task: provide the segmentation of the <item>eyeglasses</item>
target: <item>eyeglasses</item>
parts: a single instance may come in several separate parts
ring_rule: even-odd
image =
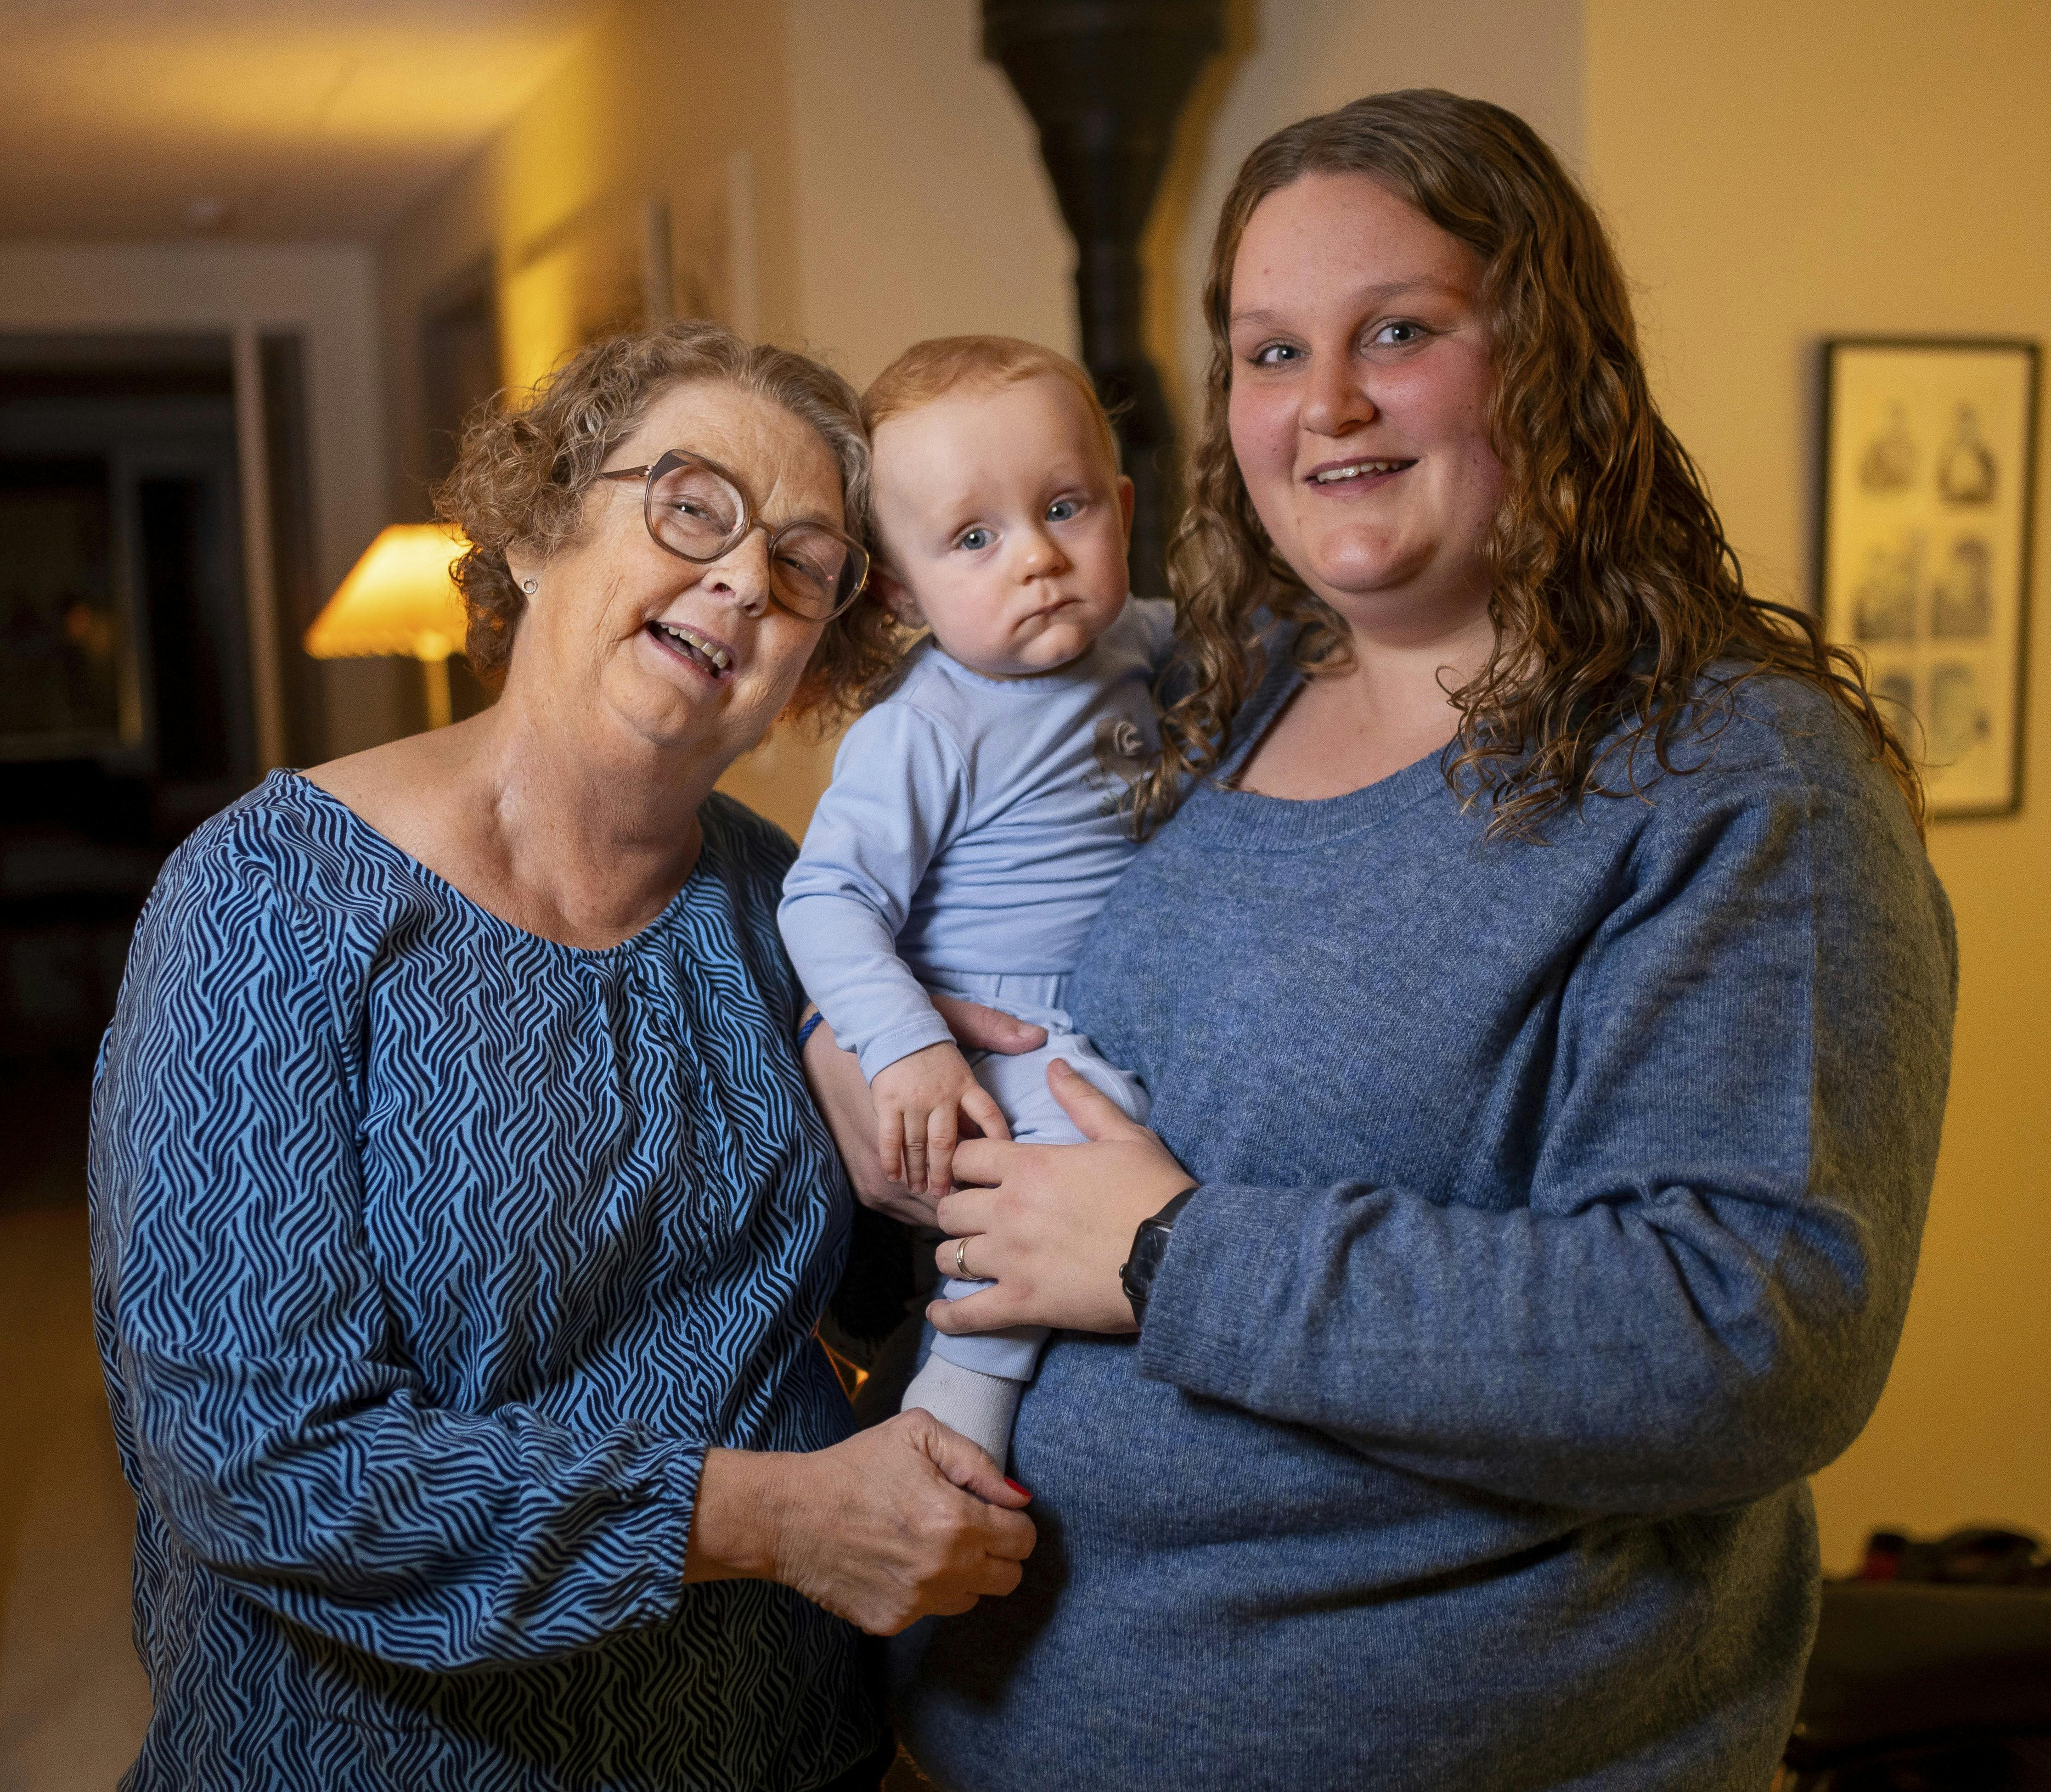
[[[793,521],[773,529],[754,512],[736,476],[717,463],[686,451],[671,450],[650,465],[600,473],[599,478],[612,481],[645,480],[644,517],[650,536],[662,549],[693,564],[708,564],[725,557],[756,528],[767,534],[771,596],[781,607],[805,620],[826,622],[848,609],[861,593],[869,571],[869,556],[860,543],[838,530],[815,521]]]

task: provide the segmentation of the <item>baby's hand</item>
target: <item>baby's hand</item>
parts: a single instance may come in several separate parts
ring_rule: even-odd
[[[942,1042],[909,1054],[880,1070],[871,1083],[870,1091],[878,1123],[880,1156],[886,1174],[915,1192],[927,1190],[935,1199],[951,1191],[951,1159],[961,1135],[960,1117],[966,1114],[986,1137],[1009,1141],[1010,1135],[998,1105],[976,1080],[961,1051],[952,1042]]]

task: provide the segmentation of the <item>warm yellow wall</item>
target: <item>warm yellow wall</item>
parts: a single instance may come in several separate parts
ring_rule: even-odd
[[[2021,0],[1932,9],[1910,0],[1866,0],[1855,9],[1815,0],[1587,0],[1586,161],[1640,291],[1650,348],[1668,418],[1704,467],[1733,536],[1764,595],[1806,595],[1815,477],[1817,342],[1834,333],[1991,334],[2051,338],[2051,8]],[[1887,1521],[1932,1531],[1981,1518],[2051,1530],[2051,955],[2045,891],[2051,873],[2051,633],[2040,610],[2029,681],[2038,718],[2027,730],[2024,811],[2015,818],[1937,825],[1930,846],[1957,913],[1963,970],[1951,1104],[1920,1275],[1894,1378],[1866,1435],[1815,1483],[1827,1564],[1849,1566],[1867,1528]],[[2051,488],[2040,445],[2038,565]]]
[[[768,339],[802,346],[807,335],[799,291],[783,7],[716,0],[627,0],[604,16],[505,129],[442,188],[412,209],[379,248],[381,314],[388,357],[387,399],[397,512],[424,516],[420,319],[433,295],[482,261],[491,267],[505,378],[517,388],[577,344],[565,262],[597,239],[613,242],[631,262],[638,256],[639,216],[650,199],[667,201],[678,267],[695,260],[693,236],[717,226],[730,265],[721,291],[729,322]],[[775,743],[730,774],[725,786],[768,814],[800,830],[825,775],[820,756],[795,741]],[[745,157],[737,192],[733,158]]]
[[[1032,126],[999,70],[980,59],[979,0],[787,0],[783,10],[795,205],[798,338],[861,386],[907,346],[927,336],[983,331],[1015,334],[1074,353],[1073,251],[1036,152]],[[722,786],[799,836],[830,773],[832,742],[816,743],[787,728],[729,772]]]
[[[1370,93],[1412,87],[1441,87],[1507,106],[1526,117],[1571,163],[1581,148],[1581,0],[1440,0],[1424,9],[1397,0],[1267,0],[1234,7],[1234,59],[1219,92],[1201,96],[1213,109],[1194,150],[1197,167],[1177,167],[1171,202],[1187,187],[1175,244],[1157,245],[1153,318],[1173,385],[1186,409],[1199,393],[1209,349],[1197,306],[1217,216],[1240,162],[1264,138],[1289,123]]]
[[[1584,171],[1612,216],[1637,282],[1664,403],[1707,472],[1758,584],[1784,596],[1805,589],[1813,478],[1814,343],[1828,332],[1899,330],[2051,334],[2051,126],[2038,94],[2051,69],[2051,10],[2018,4],[1955,10],[1936,32],[1927,11],[1893,0],[1850,11],[1815,0],[1708,8],[1648,0],[1452,0],[1424,15],[1368,0],[1273,0],[1235,7],[1234,57],[1200,100],[1150,247],[1159,281],[1151,314],[1173,389],[1187,402],[1205,353],[1193,303],[1214,212],[1240,158],[1264,134],[1309,111],[1393,85],[1441,84],[1511,104]],[[1895,1379],[1867,1436],[1817,1484],[1827,1560],[1846,1565],[1869,1525],[1890,1520],[1931,1530],[1986,1516],[2051,1528],[2051,1251],[2038,1211],[2051,1161],[2051,1107],[2034,1067],[2051,1059],[2051,964],[2033,891],[2051,871],[2051,729],[2032,729],[2031,806],[2018,821],[1940,826],[1932,846],[1959,914],[1965,969],[1953,1101],[1922,1276]],[[1068,344],[1069,249],[1032,155],[1029,130],[994,72],[977,61],[972,0],[791,0],[787,10],[804,334],[865,378],[902,342],[940,329],[1001,328]],[[795,828],[807,812],[825,762],[780,742],[764,755],[751,795]],[[2034,690],[2051,694],[2051,626],[2038,628]]]
[[[503,365],[509,383],[525,384],[576,343],[570,316],[551,303],[560,257],[549,245],[592,240],[579,223],[603,212],[630,256],[636,251],[640,210],[650,198],[670,203],[678,260],[688,259],[690,224],[729,191],[729,158],[743,150],[752,166],[753,202],[738,229],[754,243],[755,317],[738,319],[772,340],[795,341],[803,334],[799,316],[781,8],[708,0],[626,0],[596,21],[577,48],[502,131],[444,185],[412,209],[380,246],[381,299],[399,508],[422,513],[420,326],[424,304],[463,271],[488,260],[498,305]]]
[[[785,9],[799,231],[797,248],[806,338],[859,385],[867,383],[903,348],[926,336],[973,332],[1011,334],[1074,353],[1073,249],[1037,154],[1033,127],[1000,70],[981,59],[979,0],[788,0]]]

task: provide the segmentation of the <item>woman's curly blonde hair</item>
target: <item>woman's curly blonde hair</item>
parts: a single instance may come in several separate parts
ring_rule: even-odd
[[[584,522],[584,500],[614,447],[635,428],[654,399],[674,385],[717,380],[760,396],[810,426],[833,452],[840,470],[846,532],[861,539],[869,528],[870,455],[856,392],[841,375],[795,352],[750,342],[717,323],[692,320],[602,339],[571,355],[537,385],[523,405],[481,405],[467,423],[456,468],[433,494],[438,514],[462,530],[471,545],[453,568],[467,615],[466,655],[480,681],[495,691],[502,685],[526,599],[507,564],[510,552],[544,558],[575,540]],[[802,716],[834,708],[842,691],[866,681],[888,648],[893,625],[881,607],[861,601],[826,627],[791,700],[789,713]]]
[[[1170,546],[1170,576],[1189,679],[1163,713],[1162,754],[1136,793],[1140,827],[1151,832],[1230,750],[1232,720],[1263,677],[1262,613],[1299,625],[1292,658],[1306,673],[1344,667],[1350,655],[1346,628],[1279,555],[1252,505],[1229,441],[1231,280],[1243,231],[1263,198],[1313,172],[1367,175],[1466,245],[1479,260],[1495,381],[1489,421],[1506,489],[1485,549],[1497,645],[1480,673],[1450,695],[1461,720],[1447,777],[1461,798],[1490,802],[1490,834],[1534,837],[1545,818],[1609,789],[1604,770],[1620,752],[1625,789],[1638,789],[1637,754],[1647,746],[1662,770],[1677,740],[1708,725],[1744,678],[1768,673],[1817,686],[1855,720],[1921,826],[1924,793],[1915,763],[1873,704],[1852,655],[1827,643],[1813,617],[1752,598],[1696,467],[1660,417],[1649,392],[1624,275],[1596,211],[1535,131],[1504,108],[1432,89],[1376,95],[1278,131],[1250,154],[1223,205],[1202,301],[1211,340],[1201,429],[1190,458],[1190,504]]]

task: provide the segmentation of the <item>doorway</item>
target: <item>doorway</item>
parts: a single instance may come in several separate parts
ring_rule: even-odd
[[[111,1014],[134,923],[166,853],[196,825],[252,787],[260,775],[233,344],[225,333],[172,335],[0,335],[0,1064],[18,1119],[48,1118],[74,1158],[80,1076]],[[268,427],[271,550],[280,625],[307,600],[294,575],[308,560],[288,431]],[[261,361],[267,423],[287,407],[298,365],[268,353]]]

